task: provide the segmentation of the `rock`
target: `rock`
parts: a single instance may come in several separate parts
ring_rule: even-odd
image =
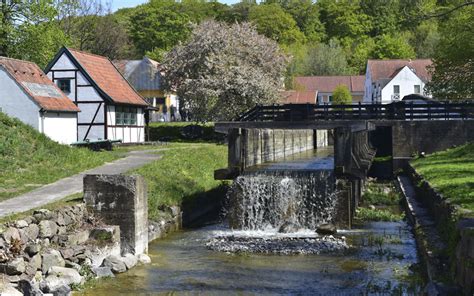
[[[50,238],[58,233],[58,226],[54,221],[48,220],[44,220],[39,223],[39,234],[41,238]]]
[[[85,243],[89,238],[89,231],[87,230],[83,230],[72,234],[68,235],[68,243],[71,245],[77,245]]]
[[[31,266],[31,269],[35,271],[35,272],[40,269],[42,268],[42,258],[40,254],[37,254],[32,257],[31,258],[29,262],[28,266]]]
[[[3,296],[23,296],[23,293],[22,293],[16,289],[15,289],[13,285],[7,282],[0,279],[0,295]]]
[[[92,268],[92,270],[96,276],[96,278],[111,277],[115,277],[115,276],[110,267],[106,267],[104,266],[102,267],[96,267]]]
[[[280,227],[278,231],[280,233],[289,233],[296,232],[300,229],[299,228],[295,223],[289,222],[284,222]]]
[[[63,235],[67,233],[67,227],[65,226],[62,226],[58,227],[58,233],[59,235]]]
[[[6,249],[7,247],[5,239],[2,237],[0,237],[0,249]]]
[[[33,217],[39,222],[43,220],[48,220],[53,218],[53,216],[52,212],[46,209],[38,209],[40,210],[35,210],[33,214]]]
[[[46,274],[49,269],[54,266],[64,267],[65,266],[65,262],[61,255],[59,251],[55,250],[51,250],[47,253],[42,254],[42,266],[41,268],[43,273]]]
[[[60,252],[61,253],[63,258],[66,259],[68,259],[74,256],[74,250],[71,248],[67,248],[65,249],[61,249]]]
[[[18,284],[18,289],[24,294],[22,295],[38,296],[42,296],[43,294],[39,288],[39,284],[35,283],[37,282],[26,280],[20,280],[20,281]]]
[[[151,263],[151,259],[148,255],[144,254],[139,254],[137,257],[139,262],[142,264],[149,264]]]
[[[138,262],[137,258],[133,254],[127,253],[122,258],[122,259],[125,264],[128,270],[134,267]]]
[[[0,250],[0,263],[4,263],[8,261],[9,257],[8,259],[8,256],[4,250]]]
[[[170,206],[171,213],[173,217],[175,217],[181,214],[181,211],[180,207],[176,206]]]
[[[80,265],[69,260],[65,260],[65,267],[72,268],[78,271],[82,270]]]
[[[38,253],[39,253],[41,249],[41,245],[36,243],[31,243],[26,246],[25,251],[29,256],[33,256]]]
[[[58,266],[54,266],[49,269],[47,279],[53,276],[57,277],[67,285],[70,286],[71,284],[75,284],[77,285],[82,283],[84,278],[80,275],[78,271],[72,268],[60,267]]]
[[[23,229],[22,230],[26,236],[27,236],[30,241],[35,241],[39,234],[39,226],[36,224],[32,224],[34,223],[30,224],[27,227]]]
[[[55,296],[67,296],[71,295],[71,288],[66,284],[59,278],[55,276],[49,276],[41,282],[39,286],[42,292],[51,293]]]
[[[332,224],[329,223],[325,224],[321,224],[317,227],[316,232],[319,234],[325,235],[336,234],[337,232],[337,228]]]
[[[7,276],[8,281],[11,283],[17,283],[21,280],[20,276],[16,275],[12,275],[14,276]]]
[[[5,270],[6,274],[9,275],[19,275],[25,272],[26,268],[26,264],[23,258],[19,257],[21,258],[16,258],[12,260],[9,262],[2,264],[0,264],[0,270]]]
[[[64,225],[67,226],[68,226],[74,223],[75,222],[74,219],[72,219],[70,215],[66,213],[63,214]]]
[[[24,220],[17,220],[15,224],[17,228],[24,228],[28,226],[28,223]]]
[[[10,243],[12,239],[20,240],[21,239],[20,234],[18,229],[13,227],[12,227],[7,228],[3,233],[3,238],[4,238],[6,242]]]
[[[369,205],[368,207],[370,210],[374,210],[377,208],[373,205]]]
[[[115,273],[122,273],[126,271],[127,269],[125,264],[122,259],[118,256],[114,255],[109,255],[111,256],[106,257],[103,262],[102,265],[105,267],[109,267]]]

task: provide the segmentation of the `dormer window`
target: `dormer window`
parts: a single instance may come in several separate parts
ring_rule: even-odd
[[[71,83],[70,79],[58,79],[57,81],[57,85],[60,90],[66,94],[69,94],[71,91]]]

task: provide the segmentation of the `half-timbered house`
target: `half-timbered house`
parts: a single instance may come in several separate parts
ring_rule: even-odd
[[[121,74],[109,59],[105,57],[63,47],[56,55],[45,70],[48,76],[82,111],[78,116],[77,130],[78,140],[93,140],[100,139],[121,140],[125,143],[143,142],[145,138],[145,114],[148,104],[133,88]]]

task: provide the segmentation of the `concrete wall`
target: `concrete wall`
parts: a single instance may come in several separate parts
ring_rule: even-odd
[[[264,129],[243,129],[241,137],[242,164],[244,168],[267,162],[275,161],[284,157],[316,148],[327,146],[327,131],[301,130]]]
[[[393,162],[394,170],[403,167],[406,163],[414,154],[422,152],[431,153],[449,148],[455,145],[461,145],[474,140],[474,120],[462,120],[442,121],[438,120],[436,121],[416,121],[406,122],[402,121],[392,123]]]

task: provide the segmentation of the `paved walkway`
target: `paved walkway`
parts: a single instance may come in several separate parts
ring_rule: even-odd
[[[110,163],[107,163],[99,167],[92,169],[83,172],[57,181],[16,197],[0,202],[0,218],[14,213],[27,211],[53,202],[64,198],[70,195],[83,192],[83,176],[86,174],[120,174],[149,163],[159,159],[161,156],[153,152],[156,152],[169,149],[165,148],[163,149],[145,150],[133,151],[129,152],[126,157],[122,158]]]

